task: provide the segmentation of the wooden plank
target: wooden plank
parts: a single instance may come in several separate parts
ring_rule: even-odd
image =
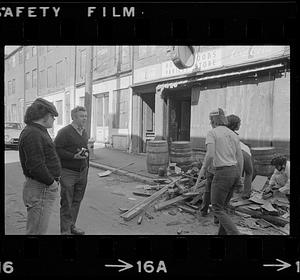
[[[261,192],[264,186],[268,179],[268,177],[264,176],[257,175],[251,184],[253,190],[260,192]]]
[[[196,204],[202,197],[202,194],[197,195],[190,203],[192,204]]]
[[[139,196],[148,197],[152,195],[150,193],[140,192],[135,192],[134,190],[133,194],[137,196]]]
[[[139,216],[137,223],[137,224],[141,224],[143,218],[142,214],[141,216]]]
[[[284,226],[289,222],[287,221],[286,221],[280,217],[277,216],[267,215],[264,214],[259,211],[255,211],[250,209],[246,206],[240,206],[236,209],[239,211],[243,213],[249,214],[250,215],[254,218],[258,218],[263,219],[272,223],[278,226]]]
[[[196,210],[190,208],[182,205],[178,206],[178,208],[179,208],[186,212],[191,214],[195,214],[196,212]]]
[[[155,210],[157,210],[157,211],[172,205],[176,203],[184,200],[188,198],[188,196],[185,196],[182,195],[178,196],[169,200],[165,201],[155,205]]]
[[[236,207],[249,204],[253,204],[252,203],[251,201],[247,199],[248,200],[242,200],[237,202],[231,203],[231,206]]]
[[[168,185],[164,186],[163,188],[156,192],[151,196],[142,201],[134,206],[126,212],[121,215],[122,218],[127,221],[131,219],[137,215],[142,211],[144,210],[144,208],[154,201],[162,196],[168,189],[169,185],[173,184],[177,181],[181,179],[179,178],[177,179]]]

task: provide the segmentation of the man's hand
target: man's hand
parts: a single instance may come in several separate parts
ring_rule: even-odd
[[[83,152],[81,151],[77,152],[79,153],[74,154],[74,159],[85,159],[88,157],[86,156],[79,155]]]

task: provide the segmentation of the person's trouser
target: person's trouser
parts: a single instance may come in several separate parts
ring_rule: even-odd
[[[66,234],[70,234],[71,227],[75,225],[79,211],[80,205],[84,195],[87,183],[87,179],[88,167],[79,172],[64,168],[63,167],[61,175],[61,197],[60,206],[61,204],[60,211],[60,223],[61,233]]]
[[[232,196],[234,188],[238,183],[240,179],[240,175],[237,166],[230,166],[228,167],[221,167],[217,168],[214,176],[211,187],[211,196],[212,208],[215,215],[219,221],[219,226],[218,235],[239,235],[239,231],[229,216],[226,212],[225,207],[229,202]]]
[[[244,189],[242,195],[245,196],[249,196],[251,193],[251,186],[253,175],[253,168],[252,159],[250,155],[247,152],[243,151],[242,150],[244,162],[243,168],[244,167],[243,171],[244,173]]]
[[[205,190],[203,194],[203,199],[202,203],[201,212],[206,213],[208,212],[209,205],[211,204],[211,186],[214,174],[209,172],[206,172],[206,179]]]
[[[39,235],[46,234],[53,206],[58,195],[58,186],[54,187],[53,185],[49,186],[30,178],[26,178],[24,185],[23,192],[23,200],[25,205],[27,209],[27,215],[26,234],[31,235]]]

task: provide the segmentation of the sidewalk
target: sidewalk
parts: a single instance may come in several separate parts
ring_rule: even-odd
[[[159,178],[157,174],[148,173],[146,163],[146,155],[129,153],[127,151],[123,151],[110,148],[94,148],[95,159],[90,160],[90,166],[98,168],[105,170],[115,170],[115,168],[119,168],[127,165],[128,164],[133,163],[131,166],[125,167],[113,173],[117,174],[125,175],[130,177],[138,181],[143,182],[147,184],[154,184],[153,179],[157,179]]]

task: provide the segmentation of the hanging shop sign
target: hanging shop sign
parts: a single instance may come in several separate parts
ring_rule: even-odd
[[[172,61],[177,68],[180,69],[184,69],[189,68],[193,66],[195,61],[195,51],[193,46],[171,46],[168,50],[168,52]]]

